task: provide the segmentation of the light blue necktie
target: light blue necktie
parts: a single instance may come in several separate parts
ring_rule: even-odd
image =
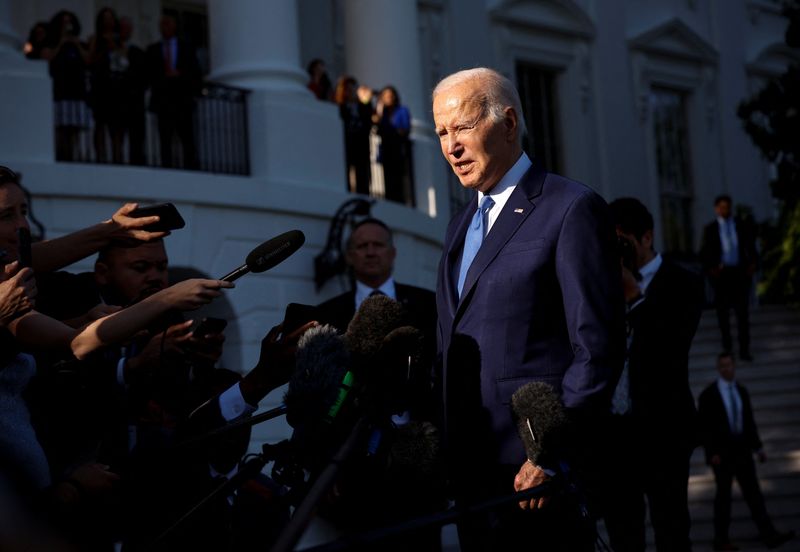
[[[487,226],[486,221],[486,215],[494,204],[494,200],[487,195],[482,198],[478,209],[473,216],[466,234],[457,287],[460,298],[462,292],[467,273],[481,245],[485,235]]]

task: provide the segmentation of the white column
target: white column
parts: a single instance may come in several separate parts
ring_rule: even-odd
[[[11,0],[0,0],[0,94],[0,118],[3,122],[4,132],[0,132],[0,149],[3,153],[4,164],[19,169],[21,162],[52,162],[54,156],[53,141],[54,131],[53,127],[51,83],[45,62],[28,60],[24,57],[21,46],[23,42],[13,25],[13,21],[22,19],[17,11],[26,8],[23,3],[15,3]]]
[[[292,92],[307,92],[305,85],[307,77],[300,64],[300,58],[297,1],[293,0],[208,0],[208,16],[210,32],[210,59],[212,67],[209,79],[245,88]]]
[[[12,4],[11,0],[0,0],[0,50],[5,51],[18,51],[21,44],[21,39],[12,27]]]
[[[417,6],[416,0],[344,0],[344,24],[346,71],[357,78],[359,82],[377,89],[390,84],[396,87],[403,104],[407,106],[417,121],[428,121],[430,110],[429,102],[422,88],[422,61],[419,45]]]

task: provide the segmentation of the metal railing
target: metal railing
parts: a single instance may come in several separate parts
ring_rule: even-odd
[[[169,151],[162,155],[160,140],[158,115],[144,109],[149,103],[149,92],[145,95],[139,120],[130,121],[114,138],[110,130],[96,132],[95,121],[88,106],[75,102],[67,108],[75,111],[70,118],[58,113],[56,120],[73,122],[72,126],[56,126],[55,133],[57,161],[113,164],[179,168],[226,174],[250,175],[248,116],[248,90],[214,83],[206,82],[194,100],[191,132],[196,159],[189,161],[184,150],[185,146],[174,132]],[[140,148],[131,148],[131,134],[136,135],[136,124],[143,128],[142,144]],[[65,105],[56,103],[56,111],[63,110]],[[161,159],[171,152],[171,160]]]

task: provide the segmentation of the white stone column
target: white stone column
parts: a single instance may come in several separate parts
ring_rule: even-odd
[[[346,191],[342,126],[335,103],[318,101],[306,86],[307,76],[300,64],[299,36],[297,0],[208,0],[211,67],[210,80],[253,90],[248,101],[252,176],[267,178],[267,186],[276,186],[269,193],[293,193],[291,185],[307,186]]]
[[[449,200],[446,179],[438,143],[433,130],[429,91],[423,88],[423,60],[420,49],[417,4],[417,0],[343,0],[346,72],[351,74],[361,83],[376,89],[389,85],[396,86],[402,102],[411,112],[414,161],[414,176],[416,203],[418,209],[432,216],[448,217]]]
[[[37,161],[52,162],[54,158],[54,135],[52,111],[52,88],[45,61],[30,61],[24,57],[21,47],[23,41],[13,26],[15,11],[25,7],[10,0],[0,0],[0,83],[0,118],[3,122],[4,132],[0,132],[0,150],[7,165],[18,168],[20,162]]]
[[[422,88],[423,84],[416,0],[344,0],[344,26],[346,71],[354,76],[362,83],[377,89],[390,84],[397,88],[403,104],[407,106],[417,123],[431,119],[429,102]]]
[[[260,0],[208,0],[208,15],[210,35],[211,80],[248,88],[295,92],[305,91],[307,77],[300,64],[297,6],[296,0],[271,0],[267,2]]]

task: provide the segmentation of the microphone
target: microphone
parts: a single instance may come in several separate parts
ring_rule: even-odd
[[[557,466],[560,461],[568,435],[568,417],[560,399],[551,385],[537,380],[521,386],[512,396],[511,405],[514,418],[528,459],[535,464],[541,466]]]
[[[244,264],[221,278],[224,281],[233,281],[250,272],[257,273],[263,272],[276,266],[296,252],[305,242],[305,235],[300,230],[293,230],[284,233],[260,244],[249,253]]]

